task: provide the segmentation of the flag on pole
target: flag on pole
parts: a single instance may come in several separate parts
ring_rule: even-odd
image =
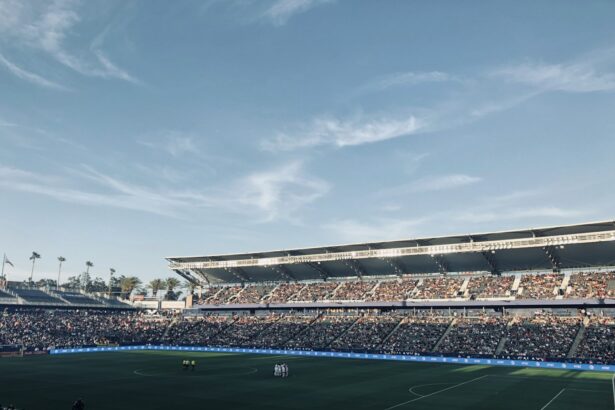
[[[14,267],[13,263],[5,256],[5,258],[4,263],[9,265],[13,267]]]

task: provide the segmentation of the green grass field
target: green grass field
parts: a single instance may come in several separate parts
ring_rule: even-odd
[[[610,374],[539,369],[411,363],[383,361],[204,353],[190,354],[171,352],[136,352],[132,353],[101,353],[0,359],[0,404],[10,403],[27,410],[70,409],[72,401],[80,397],[84,399],[87,410],[102,409],[166,409],[190,408],[197,409],[504,409],[582,409],[601,410],[614,409],[613,387]],[[273,377],[273,364],[286,361],[290,368],[290,377],[283,379]],[[196,372],[182,371],[180,363],[183,358],[197,359]]]

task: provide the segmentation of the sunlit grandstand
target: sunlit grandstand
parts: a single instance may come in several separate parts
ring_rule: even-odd
[[[183,310],[148,309],[106,296],[71,290],[36,288],[29,284],[9,283],[0,293],[0,303],[4,313],[0,319],[0,356],[48,355],[112,351],[121,356],[123,351],[174,351],[204,358],[215,352],[274,355],[286,361],[304,357],[417,362],[450,363],[451,368],[442,367],[442,373],[463,366],[485,366],[491,370],[480,377],[515,377],[492,370],[500,366],[532,369],[540,375],[540,367],[568,371],[615,371],[615,221],[495,233],[323,247],[247,254],[168,258],[170,268],[193,285]],[[153,374],[143,361],[133,374],[146,378],[169,373],[158,363]],[[259,372],[260,367],[253,364],[237,372],[243,378]],[[602,388],[599,376],[594,382],[598,392]],[[503,378],[494,388],[507,388]],[[475,379],[463,379],[457,384],[470,383]],[[540,388],[531,391],[538,398]]]

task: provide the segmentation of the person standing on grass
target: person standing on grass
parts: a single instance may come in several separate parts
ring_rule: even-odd
[[[191,371],[194,371],[196,366],[196,361],[194,360],[192,360],[190,364],[191,366]]]
[[[78,399],[73,403],[72,410],[83,410],[85,409],[85,405],[82,399]]]

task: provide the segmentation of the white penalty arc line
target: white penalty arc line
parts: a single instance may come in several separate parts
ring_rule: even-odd
[[[548,403],[543,406],[540,410],[544,410],[545,409],[561,395],[566,389],[567,388],[562,388],[560,392],[555,395]]]
[[[386,410],[390,410],[407,404],[421,400],[425,398],[430,397],[443,392],[454,389],[473,382],[483,379],[490,375],[484,375],[473,379],[469,380],[455,385],[420,397],[404,402],[394,405],[385,409]]]

